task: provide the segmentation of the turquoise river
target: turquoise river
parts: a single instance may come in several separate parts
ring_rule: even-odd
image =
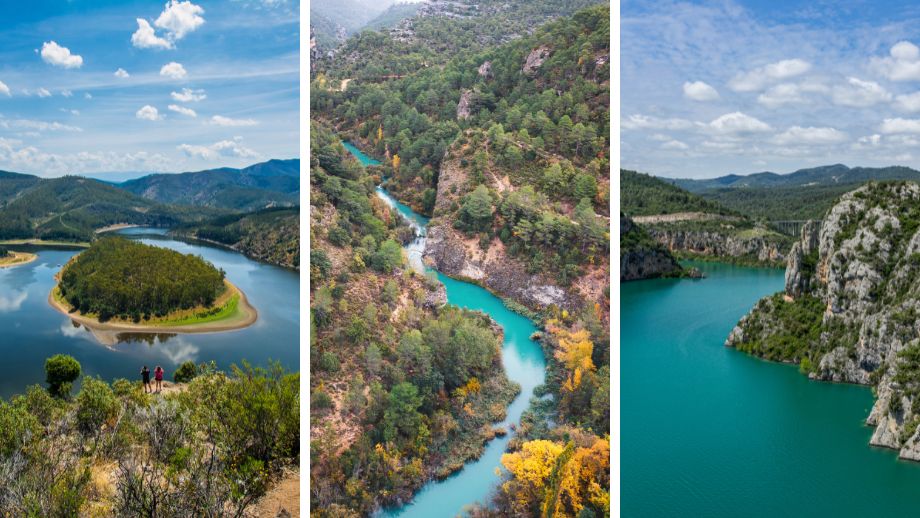
[[[753,269],[710,263],[693,263],[707,275],[703,280],[651,280],[621,284],[621,503],[623,517],[738,516],[917,516],[920,512],[920,465],[897,460],[895,451],[868,446],[872,428],[863,424],[874,402],[870,388],[810,381],[793,366],[767,362],[723,346],[725,339],[737,321],[761,297],[783,289],[783,270]]]
[[[529,337],[537,329],[530,320],[508,309],[501,300],[479,286],[456,280],[424,267],[421,261],[428,219],[415,213],[408,207],[396,201],[382,188],[377,188],[377,194],[409,221],[416,231],[418,238],[405,247],[411,265],[418,270],[435,275],[446,287],[448,302],[453,305],[481,311],[491,316],[504,330],[502,353],[503,366],[509,378],[521,385],[521,393],[508,408],[506,420],[498,426],[506,426],[519,422],[520,416],[527,407],[535,387],[544,382],[545,362],[541,347]],[[489,441],[481,457],[466,464],[463,469],[442,481],[432,482],[423,487],[409,504],[398,508],[383,510],[378,514],[383,517],[424,518],[452,517],[461,513],[466,505],[484,501],[497,486],[499,479],[495,474],[511,434]],[[349,143],[344,142],[345,147],[366,166],[380,163],[366,155]]]

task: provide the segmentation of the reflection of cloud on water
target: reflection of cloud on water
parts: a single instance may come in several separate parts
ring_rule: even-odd
[[[7,312],[18,311],[28,297],[28,293],[24,291],[13,294],[12,296],[4,295],[0,295],[0,312]]]
[[[167,358],[175,364],[180,364],[186,361],[196,361],[200,351],[199,347],[186,341],[183,337],[180,336],[166,342],[160,341],[159,348]]]
[[[69,319],[64,322],[60,325],[60,330],[63,335],[71,338],[80,337],[85,337],[87,333],[82,327],[81,325]]]

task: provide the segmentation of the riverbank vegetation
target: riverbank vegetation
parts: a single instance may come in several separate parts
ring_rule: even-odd
[[[119,379],[111,383],[89,376],[80,377],[80,389],[73,395],[70,384],[80,376],[80,366],[72,357],[60,356],[48,360],[49,391],[35,385],[7,401],[0,400],[0,469],[4,482],[0,486],[0,508],[11,516],[239,516],[252,507],[281,475],[282,469],[299,463],[299,376],[274,364],[265,369],[244,364],[224,373],[210,365],[200,365],[196,376],[178,390],[161,394],[145,394],[140,383]]]
[[[501,420],[519,388],[508,380],[501,366],[500,333],[486,316],[443,304],[438,284],[408,269],[399,243],[405,227],[398,214],[373,194],[373,181],[327,129],[314,123],[311,129],[311,298],[311,501],[317,516],[338,516],[350,513],[370,514],[376,507],[405,501],[428,480],[445,477],[482,452],[484,442],[495,435],[491,423]]]
[[[225,292],[224,273],[202,258],[117,237],[105,237],[94,242],[90,248],[76,257],[62,269],[58,286],[61,298],[80,313],[97,315],[101,323],[114,318],[135,321],[163,317],[175,311],[196,308],[210,308],[219,296]]]

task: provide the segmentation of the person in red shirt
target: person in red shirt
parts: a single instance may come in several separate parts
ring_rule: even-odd
[[[163,376],[165,371],[161,366],[156,366],[154,373],[155,385],[157,393],[161,392]]]

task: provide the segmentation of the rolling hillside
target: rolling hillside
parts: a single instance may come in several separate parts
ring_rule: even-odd
[[[295,206],[299,200],[300,159],[287,160],[272,160],[241,169],[225,168],[176,174],[155,174],[122,183],[117,186],[146,199],[162,203],[212,207],[246,211],[275,206]]]

